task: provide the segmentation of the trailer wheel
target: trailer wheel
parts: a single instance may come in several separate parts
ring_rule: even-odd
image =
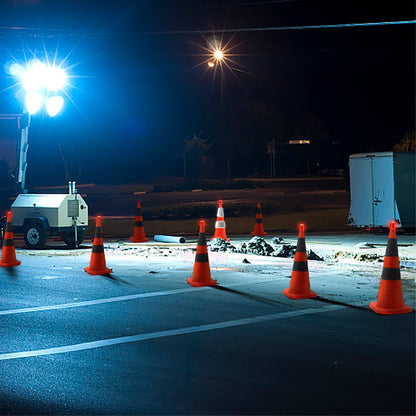
[[[37,221],[31,221],[26,227],[24,231],[24,237],[25,245],[29,248],[33,249],[37,249],[41,248],[45,245],[47,237],[46,232],[41,223]]]
[[[69,248],[75,248],[75,237],[74,232],[70,231],[72,232],[62,232],[62,238],[63,240]],[[77,240],[79,246],[83,241],[85,231],[82,231],[78,230],[77,235]]]

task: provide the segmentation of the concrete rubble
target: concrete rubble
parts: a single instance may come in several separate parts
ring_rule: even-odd
[[[246,242],[242,242],[235,246],[225,240],[217,238],[208,243],[210,251],[217,252],[227,252],[249,254],[263,256],[294,258],[296,251],[296,245],[282,243],[284,238],[278,237],[273,237],[271,246],[264,238],[256,236]],[[324,259],[311,250],[307,250],[308,259],[313,260],[323,261]]]

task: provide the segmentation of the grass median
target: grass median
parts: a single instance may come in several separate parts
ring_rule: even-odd
[[[270,235],[282,232],[297,232],[297,227],[299,223],[305,223],[307,231],[338,232],[342,232],[351,231],[351,227],[346,225],[348,214],[348,209],[340,208],[336,209],[315,210],[306,212],[282,213],[282,214],[263,216],[263,223],[265,231]],[[198,229],[199,219],[188,219],[184,220],[150,220],[144,221],[144,227],[146,236],[152,236],[156,234],[171,235],[194,235],[198,234]],[[134,218],[115,218],[111,217],[107,218],[104,216],[102,220],[103,232],[106,237],[127,238],[133,234],[134,224]],[[254,228],[255,218],[251,216],[233,217],[225,218],[227,230],[227,234],[234,235],[249,234]],[[207,220],[207,234],[214,234],[216,218],[201,218]],[[91,237],[94,233],[95,223],[95,218],[90,218],[89,223],[89,228],[86,235]]]

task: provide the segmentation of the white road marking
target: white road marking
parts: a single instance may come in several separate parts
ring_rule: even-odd
[[[170,330],[159,331],[122,337],[106,339],[76,344],[58,347],[28,351],[5,353],[0,354],[0,360],[10,360],[14,359],[66,353],[93,349],[123,344],[173,336],[203,332],[240,326],[299,316],[333,311],[346,308],[345,306],[333,305],[317,308],[312,308],[266,315],[258,316],[250,318],[245,318],[202,325],[181,328]]]
[[[41,306],[15,309],[0,310],[0,316],[5,315],[10,315],[34,312],[46,311],[63,309],[67,309],[79,307],[91,306],[109,303],[126,301],[138,299],[169,295],[190,292],[205,290],[209,290],[209,287],[202,287],[198,288],[192,287],[185,288],[145,293],[120,296],[116,297],[104,298],[85,301],[75,302],[62,304]],[[266,283],[276,281],[276,279],[266,279],[255,281],[228,285],[225,287],[236,287],[259,283]]]
[[[123,296],[106,298],[84,301],[62,304],[42,306],[25,308],[5,310],[0,310],[0,315],[9,315],[33,312],[45,311],[54,310],[74,308],[79,307],[90,306],[108,303],[117,302],[160,296],[182,293],[194,290],[193,288],[186,288],[182,289],[179,289],[145,293],[128,295]],[[205,288],[197,288],[200,289],[207,289]]]

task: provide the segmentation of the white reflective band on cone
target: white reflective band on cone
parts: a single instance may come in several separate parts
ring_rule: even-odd
[[[217,213],[217,217],[224,217],[224,211],[222,207],[220,207],[219,209],[218,207]]]
[[[226,227],[225,222],[226,221],[216,221],[215,226],[215,228],[224,228]]]

